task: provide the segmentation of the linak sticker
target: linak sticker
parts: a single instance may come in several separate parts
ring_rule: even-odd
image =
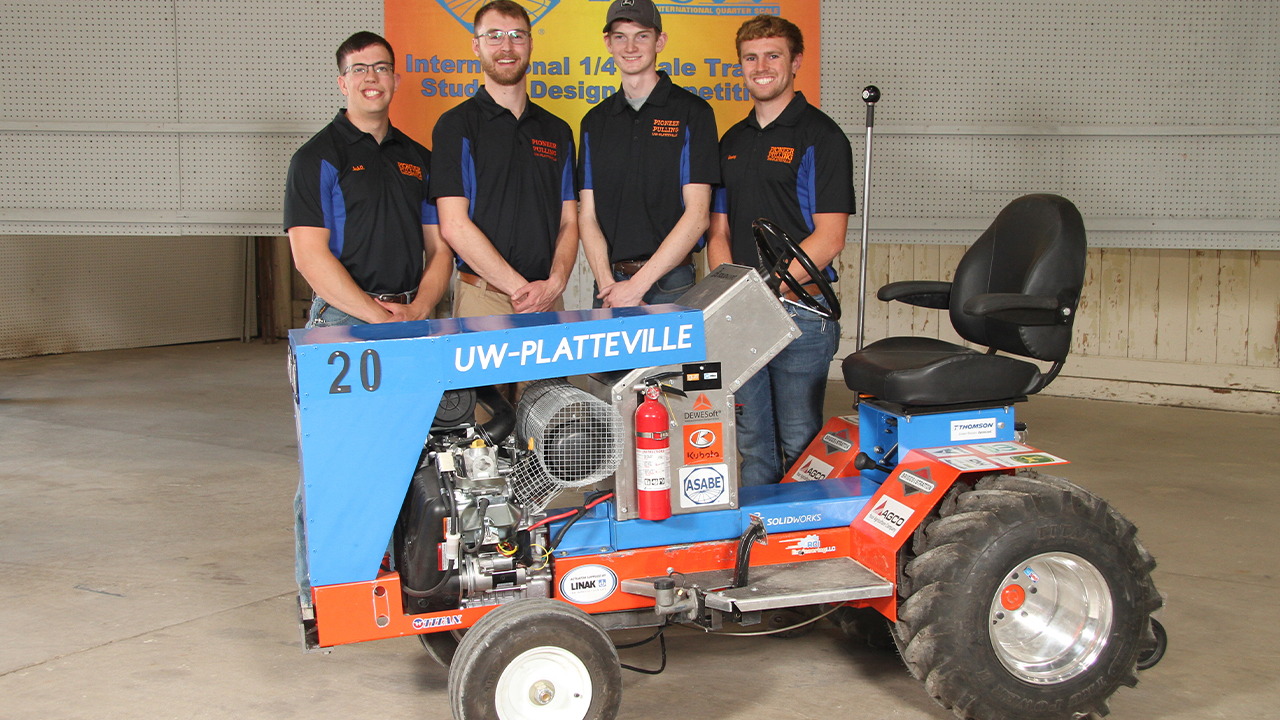
[[[794,480],[802,482],[807,481],[826,480],[834,470],[833,466],[818,459],[810,454],[795,472],[792,476]]]
[[[716,420],[720,418],[721,414],[721,410],[716,409],[705,393],[700,393],[695,400],[691,411],[683,412],[683,420],[686,422],[693,420]]]
[[[853,444],[849,438],[849,431],[847,428],[836,432],[829,432],[824,435],[821,440],[828,455],[838,453],[847,452],[853,448]]]
[[[890,537],[895,537],[914,512],[912,508],[886,495],[875,501],[873,508],[864,518],[865,522],[883,532]]]
[[[680,508],[698,508],[724,504],[728,502],[730,498],[728,483],[728,464],[714,464],[710,465],[680,467],[679,471],[680,485]]]
[[[903,485],[903,497],[919,493],[931,493],[937,488],[936,484],[931,478],[931,473],[928,465],[918,469],[912,470],[904,469],[899,473],[898,480]]]
[[[791,545],[783,546],[794,556],[801,556],[811,554],[827,554],[835,552],[837,548],[833,545],[829,546],[822,546],[818,534],[810,534],[793,541]]]
[[[560,579],[559,588],[561,597],[569,602],[580,605],[594,604],[607,598],[614,593],[618,586],[617,575],[610,569],[600,565],[583,565],[569,571]]]
[[[965,420],[955,420],[950,422],[950,438],[952,442],[977,439],[991,439],[997,437],[997,420],[993,418],[976,418]]]
[[[723,424],[719,423],[685,424],[682,430],[684,441],[684,465],[697,465],[724,462],[723,446]]]

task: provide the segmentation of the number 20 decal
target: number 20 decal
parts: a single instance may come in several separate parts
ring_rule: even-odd
[[[360,357],[360,372],[361,384],[366,391],[373,392],[379,388],[381,380],[381,368],[379,354],[374,349],[366,349]],[[343,365],[331,384],[329,394],[345,394],[351,392],[351,385],[341,384],[350,369],[351,359],[344,351],[335,351],[328,358],[328,365],[334,365],[339,359]]]

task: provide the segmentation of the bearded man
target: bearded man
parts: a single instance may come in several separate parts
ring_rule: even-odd
[[[442,115],[434,129],[430,193],[438,208],[441,235],[458,256],[457,281],[454,286],[453,317],[563,310],[562,294],[576,259],[578,236],[573,134],[568,124],[529,100],[526,81],[533,41],[528,11],[511,0],[495,0],[480,7],[474,17],[473,51],[480,59],[485,83],[472,97]]]

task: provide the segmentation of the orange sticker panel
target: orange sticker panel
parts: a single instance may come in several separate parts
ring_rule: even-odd
[[[684,424],[682,432],[684,440],[684,465],[699,465],[724,462],[723,443],[723,423],[718,423]]]

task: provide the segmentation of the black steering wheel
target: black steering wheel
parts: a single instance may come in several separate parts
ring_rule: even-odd
[[[773,222],[762,217],[752,223],[755,244],[764,263],[765,283],[778,297],[783,297],[782,284],[787,286],[805,308],[826,319],[838,321],[841,316],[840,303],[827,277],[798,244]],[[822,297],[827,303],[826,308],[789,272],[789,265],[794,258],[818,287]],[[780,254],[774,251],[774,245],[782,245]]]

